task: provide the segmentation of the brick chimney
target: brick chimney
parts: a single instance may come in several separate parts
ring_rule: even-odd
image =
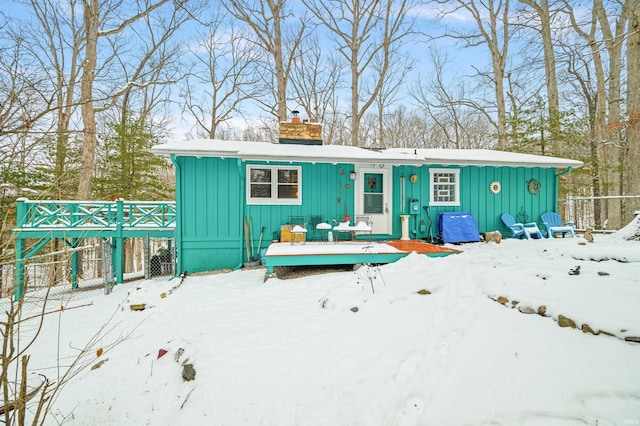
[[[292,121],[280,122],[279,127],[279,144],[286,144],[313,145],[323,145],[322,136],[322,126],[313,119],[309,120],[301,120],[298,116],[298,111],[293,111]]]

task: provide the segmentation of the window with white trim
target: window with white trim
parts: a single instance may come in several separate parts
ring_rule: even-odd
[[[257,165],[247,165],[247,204],[291,204],[298,205],[302,204],[301,183],[301,166],[279,166]]]
[[[456,169],[430,169],[430,180],[431,184],[430,199],[430,205],[435,206],[456,206],[460,205],[460,197],[459,193],[460,189],[459,174],[460,170]]]

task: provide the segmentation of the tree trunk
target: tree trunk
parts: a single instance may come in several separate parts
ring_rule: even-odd
[[[549,116],[551,121],[550,124],[552,151],[558,152],[558,134],[560,129],[559,116],[560,107],[559,106],[559,100],[558,87],[556,75],[556,65],[555,56],[551,34],[551,26],[548,0],[541,0],[540,14],[541,22],[541,33],[542,37],[545,62],[545,69],[548,105]]]
[[[377,126],[378,140],[376,146],[381,149],[385,149],[386,140],[385,140],[384,115],[384,100],[380,98],[381,96],[379,95],[379,100],[377,103],[378,115],[377,119],[378,121]]]
[[[281,9],[283,5],[281,2],[276,3],[272,0],[268,2],[272,10],[274,18],[273,24],[274,38],[274,51],[275,67],[277,83],[277,113],[280,121],[286,121],[288,116],[287,109],[287,84],[288,76],[284,69],[284,59],[282,42],[281,23]]]
[[[351,146],[358,146],[359,144],[360,121],[359,98],[359,91],[358,58],[358,50],[353,49],[351,53],[351,62],[350,66],[351,70]],[[353,36],[357,38],[357,35]]]
[[[602,166],[600,176],[602,195],[607,196],[613,194],[621,195],[614,183],[621,181],[622,167],[622,153],[621,148],[624,143],[624,138],[621,123],[622,118],[621,111],[621,79],[623,42],[626,35],[626,27],[629,2],[637,0],[627,0],[621,5],[620,14],[615,23],[615,35],[612,30],[608,15],[601,0],[594,0],[594,6],[603,35],[609,58],[608,93],[608,114],[605,133],[600,137],[608,143],[599,145],[600,162]],[[604,200],[602,204],[602,215],[616,227],[621,225],[620,213],[622,209],[622,200]]]
[[[508,142],[506,138],[506,109],[504,89],[504,84],[506,60],[508,52],[509,32],[509,1],[505,0],[502,13],[502,50],[500,50],[497,23],[497,15],[499,11],[495,11],[491,10],[491,47],[492,59],[495,82],[495,91],[497,111],[498,135],[499,147],[503,149],[507,148]]]
[[[627,107],[629,119],[627,142],[625,153],[625,193],[628,195],[640,195],[640,81],[640,2],[634,1],[630,3],[630,10],[627,46]],[[628,211],[623,211],[623,224],[629,221],[633,218],[633,208]]]
[[[490,77],[493,87],[497,120],[490,120],[496,129],[498,148],[505,149],[509,144],[507,138],[507,127],[506,102],[504,88],[505,72],[510,36],[509,29],[510,23],[509,19],[510,5],[510,0],[499,1],[457,0],[458,5],[469,13],[475,22],[477,30],[460,38],[462,38],[467,47],[474,46],[481,43],[487,47],[491,56],[492,67]],[[439,3],[445,4],[450,2],[446,0],[439,0]],[[461,141],[457,141],[455,145],[460,145]]]
[[[283,41],[282,25],[285,19],[285,11],[287,0],[265,0],[261,2],[250,0],[228,0],[227,11],[240,21],[246,23],[255,34],[257,39],[250,42],[257,44],[273,58],[274,74],[277,88],[269,88],[275,91],[275,106],[269,105],[270,110],[277,116],[280,121],[287,121],[287,86],[292,64],[299,48],[300,43],[305,34],[306,28],[304,21],[291,37]],[[285,62],[285,48],[287,57]]]
[[[396,1],[388,0],[302,0],[305,5],[326,28],[334,35],[337,42],[337,50],[349,64],[351,84],[351,143],[354,147],[359,145],[361,121],[379,94],[388,75],[390,61],[394,58],[404,38],[412,32],[412,24],[406,16],[410,6],[407,0]],[[377,69],[372,64],[376,62],[380,65]],[[366,94],[361,88],[367,88]]]
[[[598,3],[603,0],[594,0],[591,19],[588,32],[582,29],[575,16],[571,3],[565,0],[565,7],[568,12],[573,28],[589,47],[591,51],[591,55],[596,76],[596,92],[594,97],[590,85],[586,82],[576,73],[576,78],[580,80],[588,107],[590,152],[591,156],[591,169],[592,195],[598,198],[594,200],[594,221],[593,226],[597,229],[601,229],[601,202],[599,198],[602,194],[600,182],[600,178],[604,173],[601,169],[599,141],[604,135],[606,131],[607,97],[605,72],[601,52],[602,47],[596,37],[598,29]]]
[[[78,198],[82,200],[87,200],[91,199],[91,192],[94,168],[96,145],[97,147],[95,111],[93,103],[93,88],[97,59],[97,50],[99,15],[99,5],[98,0],[84,0],[84,22],[86,34],[85,60],[83,66],[83,73],[81,83],[81,103],[82,119],[84,127],[83,134],[83,149],[82,162],[79,177]]]
[[[550,123],[551,141],[552,152],[556,152],[559,147],[557,135],[559,134],[560,127],[559,116],[559,97],[556,70],[556,63],[551,32],[551,18],[548,0],[540,0],[540,4],[537,4],[535,0],[520,0],[520,2],[525,4],[532,8],[538,16],[540,26],[539,31],[542,37],[547,96],[548,110]]]

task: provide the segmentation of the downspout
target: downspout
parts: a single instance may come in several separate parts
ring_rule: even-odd
[[[569,166],[568,169],[560,173],[556,174],[556,181],[557,183],[557,179],[571,172],[573,168],[572,166]]]
[[[182,259],[181,222],[181,209],[178,200],[181,200],[180,194],[181,192],[181,177],[179,164],[177,162],[174,154],[170,154],[170,158],[175,168],[176,182],[175,190],[176,194],[176,206],[175,229],[174,233],[175,243],[175,251],[177,259],[176,268],[174,271],[174,277],[181,273],[182,269]]]
[[[243,253],[244,249],[243,244],[243,240],[242,236],[244,231],[243,220],[245,214],[245,210],[246,202],[245,204],[246,188],[246,177],[242,171],[242,160],[238,158],[237,161],[238,174],[240,183],[240,190],[242,196],[238,197],[239,201],[239,210],[241,214],[239,221],[239,261],[237,266],[233,269],[234,271],[240,269],[243,265]]]
[[[565,175],[570,173],[573,169],[573,168],[574,167],[570,166],[566,170],[555,175],[555,181],[556,205],[556,209],[555,207],[556,213],[558,209],[559,197],[559,178]]]

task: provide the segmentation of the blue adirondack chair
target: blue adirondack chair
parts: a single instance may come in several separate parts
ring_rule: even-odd
[[[569,234],[573,237],[575,237],[574,227],[574,223],[570,221],[568,222],[563,222],[560,214],[553,212],[542,213],[541,218],[543,223],[546,228],[547,238],[553,238],[557,234],[561,233],[564,239],[565,234]]]
[[[516,222],[512,215],[506,213],[501,216],[503,222],[512,232],[512,238],[519,238],[523,237],[527,239],[541,239],[542,235],[540,230],[535,222],[530,222],[525,224]]]

